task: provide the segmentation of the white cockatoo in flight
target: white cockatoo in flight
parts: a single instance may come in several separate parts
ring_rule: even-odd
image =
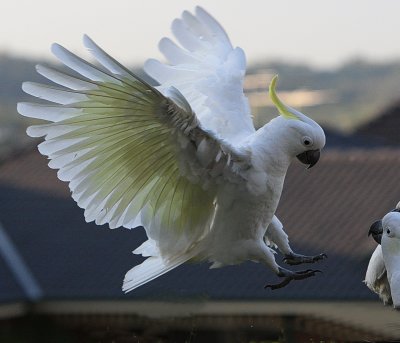
[[[395,208],[381,219],[373,223],[370,228],[369,233],[379,245],[377,247],[371,257],[367,270],[365,280],[366,285],[373,291],[378,294],[385,305],[393,305],[393,308],[400,309],[400,201]]]
[[[23,91],[47,102],[17,104],[21,115],[45,120],[50,123],[28,127],[27,134],[33,137],[45,137],[45,141],[39,145],[39,151],[50,158],[49,166],[58,170],[58,178],[68,182],[73,198],[84,211],[86,222],[108,223],[111,228],[144,226],[149,239],[133,252],[149,258],[126,273],[123,290],[128,292],[188,261],[210,261],[213,267],[237,264],[249,260],[263,263],[284,280],[280,284],[265,286],[273,289],[283,287],[291,281],[313,276],[319,270],[290,271],[279,266],[275,261],[272,245],[280,248],[288,264],[310,263],[323,259],[326,255],[305,256],[293,253],[281,223],[275,215],[288,167],[295,157],[310,167],[317,163],[326,138],[321,127],[305,115],[281,102],[275,91],[277,76],[270,83],[270,97],[281,115],[256,131],[253,125],[249,103],[242,90],[246,64],[244,50],[233,46],[220,24],[201,8],[197,7],[194,14],[184,11],[181,18],[173,21],[172,30],[181,47],[168,38],[160,40],[159,48],[168,61],[168,65],[155,60],[146,61],[144,70],[161,85],[153,87],[112,58],[88,37],[84,35],[83,43],[101,66],[89,63],[57,44],[52,45],[52,52],[72,73],[38,65],[36,71],[59,86],[27,82],[23,84]]]

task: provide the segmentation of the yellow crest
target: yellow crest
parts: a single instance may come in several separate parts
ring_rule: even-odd
[[[277,79],[278,81],[278,75],[275,75],[272,79],[269,88],[269,94],[272,101],[282,116],[287,119],[292,119],[299,120],[299,118],[288,110],[287,107],[278,97],[275,90]]]

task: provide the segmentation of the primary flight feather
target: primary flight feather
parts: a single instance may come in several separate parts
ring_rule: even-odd
[[[294,157],[311,167],[317,162],[325,141],[324,132],[318,124],[303,114],[283,104],[275,92],[277,77],[270,84],[270,97],[281,114],[256,132],[253,125],[249,103],[242,90],[246,64],[244,52],[239,48],[234,48],[222,27],[203,8],[197,7],[194,14],[185,11],[171,26],[179,45],[164,37],[159,45],[169,64],[148,60],[144,70],[161,85],[153,87],[116,61],[85,35],[83,42],[100,66],[89,63],[57,44],[52,45],[52,52],[66,66],[72,69],[71,73],[43,66],[36,67],[39,73],[55,84],[49,85],[27,82],[23,84],[24,91],[45,101],[38,103],[18,103],[18,110],[23,115],[48,121],[48,123],[29,127],[27,133],[33,137],[45,136],[45,141],[39,145],[39,151],[50,158],[49,166],[58,170],[58,178],[68,182],[74,199],[85,211],[85,219],[100,224],[108,223],[111,228],[144,226],[149,239],[133,252],[149,258],[126,274],[122,290],[129,291],[148,282],[187,261],[210,261],[213,267],[235,264],[250,260],[263,263],[284,280],[276,285],[267,285],[273,289],[283,287],[292,280],[303,279],[316,274],[316,270],[292,272],[279,266],[275,261],[273,247],[278,247],[288,264],[313,263],[326,255],[304,256],[292,252],[282,224],[275,215],[287,170]]]

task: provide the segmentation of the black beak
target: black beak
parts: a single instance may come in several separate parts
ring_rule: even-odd
[[[296,156],[301,163],[309,165],[308,168],[308,169],[312,167],[319,161],[320,155],[320,150],[318,149],[316,150],[309,150],[302,153]]]
[[[382,220],[378,220],[372,224],[369,230],[368,235],[369,236],[372,234],[373,239],[379,244],[381,244],[382,232],[383,234]]]

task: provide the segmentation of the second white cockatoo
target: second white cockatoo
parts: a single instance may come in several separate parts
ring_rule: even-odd
[[[389,305],[393,304],[393,308],[400,309],[400,201],[394,210],[385,215],[382,219],[375,222],[371,225],[369,232],[377,243],[379,244],[375,250],[370,260],[367,270],[366,276],[364,281],[369,288],[380,296],[385,305]]]
[[[280,115],[256,131],[253,125],[249,103],[243,91],[246,62],[243,50],[233,46],[220,24],[201,8],[197,6],[194,15],[186,11],[172,23],[172,30],[181,47],[164,37],[159,46],[169,65],[150,59],[145,65],[145,71],[161,85],[154,87],[133,73],[106,53],[88,37],[84,36],[84,44],[100,65],[91,64],[57,44],[52,45],[52,53],[74,73],[39,65],[36,71],[59,86],[27,82],[23,84],[23,91],[46,101],[35,103],[18,103],[18,110],[22,115],[45,120],[49,123],[29,127],[27,133],[33,137],[45,137],[45,141],[39,145],[39,151],[50,158],[49,166],[58,170],[58,178],[68,182],[74,200],[83,208],[86,221],[101,224],[109,223],[110,228],[144,226],[149,239],[133,252],[148,257],[144,262],[127,272],[123,286],[124,291],[130,291],[188,261],[209,261],[215,267],[238,264],[247,260],[263,263],[284,281],[278,284],[265,286],[273,289],[282,287],[292,281],[314,276],[317,270],[291,271],[277,265],[271,245],[278,246],[288,264],[310,263],[323,259],[327,255],[303,256],[293,252],[280,222],[275,215],[288,167],[295,157],[310,167],[317,163],[325,143],[325,134],[317,122],[281,102],[275,91],[277,76],[270,83],[270,96]]]

